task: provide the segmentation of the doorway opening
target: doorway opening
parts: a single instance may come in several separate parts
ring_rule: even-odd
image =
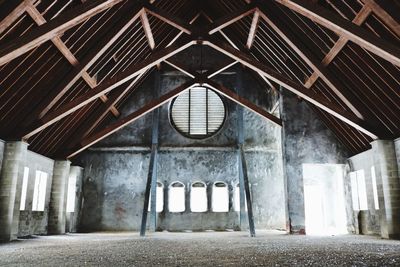
[[[344,172],[344,165],[338,164],[303,164],[304,199],[305,211],[305,224],[307,234],[314,235],[329,235],[344,234],[348,233],[347,228],[347,223],[345,207],[344,186],[343,182]]]

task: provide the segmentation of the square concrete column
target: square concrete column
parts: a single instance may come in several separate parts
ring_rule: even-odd
[[[55,161],[54,164],[52,184],[51,191],[49,209],[48,230],[48,234],[65,234],[66,224],[66,209],[68,181],[70,170],[71,161]]]
[[[381,234],[382,238],[400,238],[400,185],[396,155],[394,142],[390,140],[376,140],[371,143],[372,147],[374,163],[377,181],[379,204],[381,211],[380,226],[381,224]]]
[[[19,208],[23,173],[28,143],[17,141],[15,142],[7,142],[5,146],[4,155],[0,177],[0,241],[9,241],[17,239],[19,222]]]

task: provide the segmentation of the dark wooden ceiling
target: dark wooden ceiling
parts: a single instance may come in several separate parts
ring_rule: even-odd
[[[31,150],[52,157],[64,157],[73,155],[161,104],[175,95],[165,95],[128,118],[120,118],[119,109],[126,99],[148,76],[156,68],[166,64],[185,70],[169,59],[192,44],[200,43],[211,47],[233,59],[230,66],[237,62],[242,63],[268,84],[290,90],[306,100],[324,122],[353,154],[369,149],[371,140],[378,138],[395,138],[400,136],[400,0],[321,0],[317,1],[295,0],[210,0],[206,1],[182,0],[129,1],[125,0],[26,0],[22,1],[0,1],[0,138],[7,140],[28,140]],[[265,117],[279,124],[280,120],[258,109],[253,104],[234,95],[226,88],[211,81],[211,76],[192,74],[194,80],[184,86],[205,82],[239,103],[260,112]],[[113,118],[117,118],[117,122],[105,127]],[[179,93],[186,88],[180,87],[174,92]]]

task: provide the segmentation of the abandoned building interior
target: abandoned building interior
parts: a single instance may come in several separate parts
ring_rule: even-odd
[[[242,265],[322,265],[383,266],[400,264],[400,66],[400,1],[395,0],[81,0],[0,0],[0,242],[0,265],[22,266],[57,265],[170,265],[175,266]],[[218,259],[218,254],[232,256]]]

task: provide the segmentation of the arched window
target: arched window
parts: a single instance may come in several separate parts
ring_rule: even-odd
[[[212,211],[215,212],[228,212],[229,210],[229,193],[227,184],[223,182],[215,182],[213,186],[212,193]]]
[[[206,184],[202,182],[195,182],[191,184],[190,199],[190,208],[192,212],[206,212],[207,210],[207,195]]]
[[[164,207],[164,187],[162,183],[161,182],[157,182],[156,193],[156,212],[162,212]],[[151,193],[150,195],[148,209],[148,211],[151,211]]]
[[[185,186],[183,183],[179,182],[174,182],[169,186],[168,199],[168,208],[170,212],[184,212],[185,210]]]

